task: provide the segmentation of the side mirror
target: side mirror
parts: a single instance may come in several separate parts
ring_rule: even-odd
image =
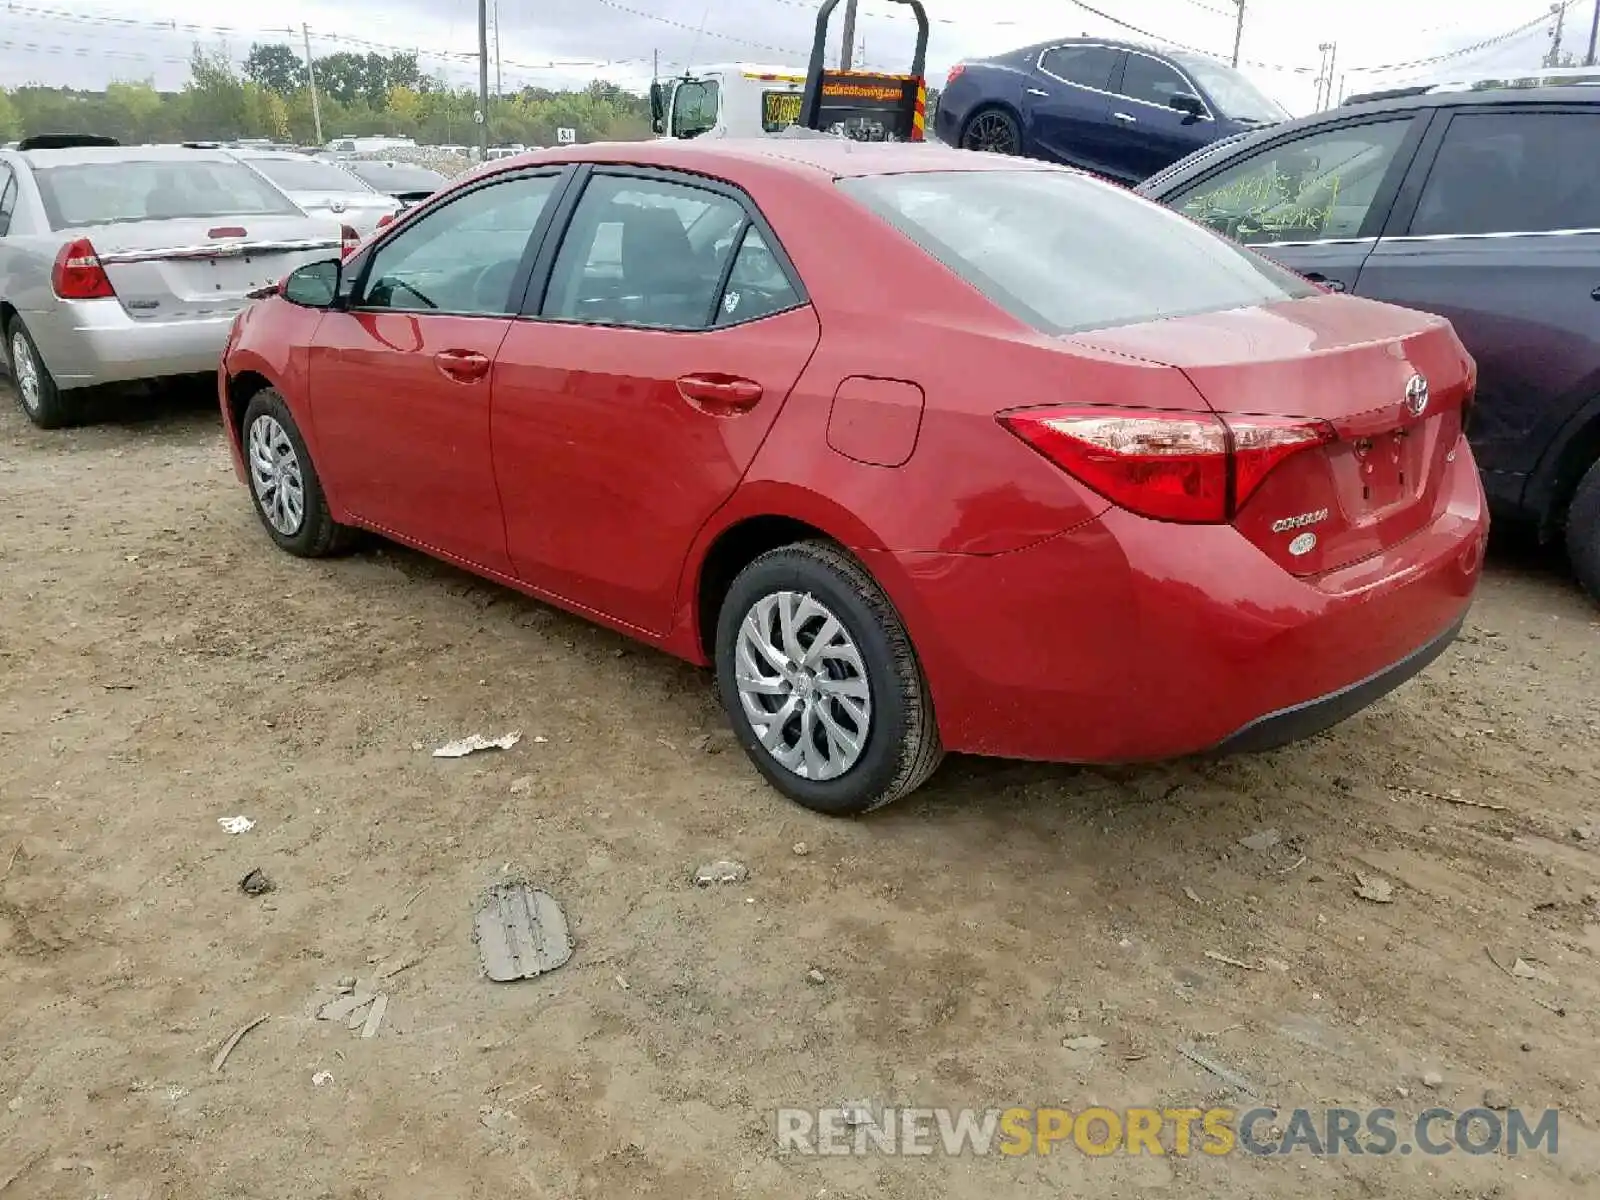
[[[652,128],[653,132],[660,134],[665,132],[665,92],[660,82],[652,82],[650,89],[650,97]]]
[[[297,268],[286,277],[280,288],[280,295],[290,303],[309,308],[332,308],[338,295],[342,270],[342,262],[336,259],[310,263]]]
[[[1205,111],[1205,106],[1200,97],[1191,93],[1175,93],[1168,99],[1169,107],[1195,118],[1203,116]]]

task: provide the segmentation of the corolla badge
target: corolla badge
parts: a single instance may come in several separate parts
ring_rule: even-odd
[[[1405,391],[1405,407],[1413,417],[1421,417],[1429,405],[1429,386],[1427,381],[1421,374],[1414,374],[1408,382]]]
[[[1293,517],[1281,519],[1273,523],[1271,527],[1272,532],[1279,533],[1305,528],[1328,519],[1330,512],[1325,508]]]

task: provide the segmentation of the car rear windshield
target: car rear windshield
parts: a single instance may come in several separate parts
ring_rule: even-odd
[[[308,159],[250,159],[249,164],[283,189],[290,192],[367,193],[373,191],[364,182],[336,166]]]
[[[1177,214],[1106,183],[1066,170],[988,170],[917,173],[842,179],[838,184],[1010,314],[1046,333],[1064,334],[1318,295],[1308,282]]]
[[[36,168],[35,175],[52,229],[168,219],[272,215],[298,215],[300,211],[282,192],[239,162],[219,160],[185,161],[156,159],[83,162]]]
[[[444,175],[426,168],[401,165],[351,163],[349,169],[374,188],[383,192],[433,192],[449,181]]]

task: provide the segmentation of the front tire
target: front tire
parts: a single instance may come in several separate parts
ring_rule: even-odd
[[[987,107],[974,112],[964,124],[959,139],[959,148],[1015,156],[1022,152],[1022,139],[1020,126],[1011,113],[1000,107]]]
[[[251,399],[241,424],[241,440],[253,505],[266,532],[280,548],[301,558],[329,557],[348,548],[355,532],[333,520],[320,480],[304,440],[280,392],[265,388]]]
[[[9,370],[20,408],[34,425],[42,429],[59,429],[75,424],[80,418],[80,407],[70,392],[64,393],[58,388],[35,344],[19,317],[13,317],[4,330]]]
[[[1566,527],[1566,544],[1570,563],[1576,577],[1591,597],[1600,602],[1600,461],[1589,468],[1579,485],[1568,511]]]
[[[943,756],[927,684],[902,621],[880,587],[860,564],[832,543],[809,541],[778,548],[755,559],[737,576],[720,610],[714,649],[720,699],[747,754],[773,787],[804,807],[828,816],[858,815],[882,807],[916,789],[932,774]]]

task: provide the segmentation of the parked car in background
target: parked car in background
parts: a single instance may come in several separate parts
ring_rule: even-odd
[[[416,142],[411,137],[374,135],[364,136],[346,135],[326,143],[325,150],[338,155],[379,152],[397,149],[416,149]]]
[[[1418,672],[1454,639],[1478,580],[1487,529],[1482,487],[1460,429],[1474,368],[1445,319],[1331,294],[1171,212],[1076,170],[927,146],[816,138],[663,141],[574,147],[495,165],[445,191],[341,260],[306,265],[238,319],[224,356],[218,393],[237,468],[268,537],[292,555],[329,555],[359,527],[391,536],[699,663],[714,664],[724,710],[756,767],[786,796],[826,814],[863,813],[915,789],[950,751],[1108,763],[1280,745],[1335,724]]]
[[[297,267],[358,243],[356,232],[341,222],[308,216],[279,188],[223,150],[71,144],[74,138],[23,139],[18,150],[0,152],[0,330],[19,403],[30,420],[43,427],[59,427],[78,418],[82,390],[95,385],[214,371],[231,321],[250,293]]]
[[[299,153],[242,149],[232,151],[235,157],[263,175],[288,195],[308,214],[336,220],[353,228],[363,237],[376,230],[385,217],[395,216],[404,207],[395,198],[377,191],[344,166],[316,160]]]
[[[401,161],[377,161],[350,159],[341,165],[369,187],[398,201],[402,208],[410,207],[428,198],[449,182],[449,178],[440,172],[418,165]]]
[[[1470,434],[1491,503],[1500,518],[1534,528],[1543,539],[1563,539],[1576,573],[1590,592],[1600,598],[1600,170],[1600,88],[1585,86],[1472,90],[1444,85],[1400,91],[1382,100],[1344,106],[1274,128],[1177,165],[1138,189],[1332,289],[1447,316],[1478,364],[1480,375]]]
[[[1037,44],[991,58],[960,63],[951,69],[933,123],[938,139],[959,148],[1033,157],[1081,168],[1125,184],[1136,183],[1218,139],[1290,119],[1289,114],[1238,71],[1205,55],[1126,42],[1079,38]]]

